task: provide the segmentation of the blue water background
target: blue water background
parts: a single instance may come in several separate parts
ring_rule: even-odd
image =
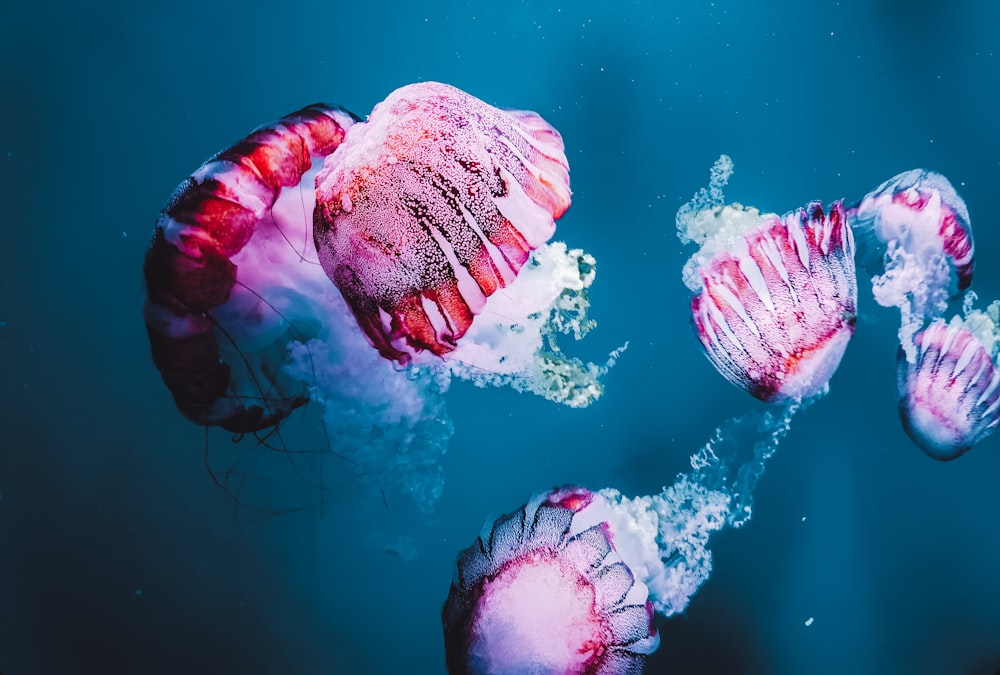
[[[5,3],[0,11],[0,653],[2,673],[443,673],[440,613],[458,550],[470,544],[488,516],[514,509],[538,489],[569,482],[646,495],[669,483],[719,423],[756,405],[712,370],[693,336],[680,268],[687,255],[673,234],[674,212],[705,180],[719,153],[731,154],[737,167],[727,197],[779,213],[815,200],[854,199],[901,170],[924,166],[946,174],[969,203],[979,253],[974,288],[985,301],[1000,297],[1000,242],[995,213],[1000,170],[998,4],[984,1],[654,2],[342,3],[181,2]],[[175,185],[210,155],[259,125],[316,100],[340,103],[362,116],[398,85],[430,79],[451,83],[493,104],[534,109],[563,132],[575,198],[556,235],[596,255],[599,275],[590,295],[598,328],[573,353],[596,360],[627,339],[631,347],[608,377],[604,400],[586,411],[568,410],[531,396],[456,384],[447,399],[457,429],[444,462],[448,481],[435,520],[421,519],[405,500],[358,481],[347,467],[319,507],[268,519],[239,514],[205,471],[205,432],[180,416],[150,359],[140,308],[141,263],[155,217]],[[931,461],[906,439],[894,411],[895,314],[876,306],[862,277],[859,326],[827,399],[800,414],[759,485],[751,524],[715,538],[716,571],[682,616],[659,622],[663,645],[649,663],[648,673],[991,673],[1000,668],[1000,438],[993,437],[950,465]],[[316,488],[287,475],[261,491],[311,502]],[[233,452],[226,434],[208,439],[213,452]],[[319,438],[303,419],[302,443]]]

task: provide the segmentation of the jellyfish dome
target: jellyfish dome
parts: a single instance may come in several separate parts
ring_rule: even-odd
[[[568,334],[579,340],[589,331],[587,289],[595,279],[595,261],[589,254],[548,239],[570,202],[568,167],[559,133],[535,113],[498,110],[453,87],[432,82],[407,86],[393,93],[365,121],[339,107],[315,104],[259,129],[206,162],[179,186],[160,215],[144,267],[144,313],[154,361],[181,411],[198,424],[221,427],[238,434],[272,431],[296,409],[311,401],[322,407],[324,426],[338,454],[346,456],[359,474],[398,488],[428,509],[439,496],[443,479],[438,461],[453,431],[442,397],[455,376],[482,386],[508,385],[574,407],[587,406],[602,395],[601,379],[619,352],[601,366],[563,355],[556,338]]]
[[[591,255],[560,242],[547,243],[570,204],[568,165],[561,135],[533,111],[499,110],[449,85],[429,82],[402,87],[377,106],[366,122],[356,126],[316,178],[315,238],[320,262],[343,296],[366,337],[384,358],[403,364],[428,364],[481,386],[507,385],[571,407],[586,407],[604,392],[600,380],[622,350],[615,350],[603,366],[564,355],[558,344],[559,335],[585,336],[595,323],[587,318],[587,291],[595,277],[595,260]]]
[[[914,169],[900,174],[886,181],[848,210],[848,220],[858,240],[858,262],[873,275],[872,288],[875,299],[882,306],[899,308],[901,315],[899,337],[905,353],[911,364],[916,358],[915,334],[928,320],[942,315],[947,309],[949,300],[958,296],[971,285],[974,266],[974,248],[970,217],[966,204],[948,180],[942,174],[922,169]]]
[[[858,262],[873,274],[883,273],[886,254],[898,247],[915,257],[916,261],[926,266],[932,265],[937,273],[936,280],[947,283],[952,295],[968,288],[972,280],[974,265],[974,248],[969,213],[965,203],[945,176],[935,172],[923,169],[914,169],[900,174],[884,182],[848,211],[848,216],[858,242]]]
[[[731,502],[727,493],[706,488],[697,478],[683,475],[661,494],[631,499],[610,488],[595,493],[580,487],[565,487],[539,493],[519,509],[488,523],[474,544],[459,554],[456,572],[442,613],[448,673],[545,673],[614,674],[643,672],[646,656],[657,649],[660,640],[653,621],[654,611],[667,617],[683,611],[711,571],[710,534],[726,526]]]
[[[840,201],[825,211],[819,201],[782,216],[760,213],[756,208],[716,203],[733,165],[726,156],[713,169],[713,185],[678,212],[678,225],[682,240],[699,242],[702,248],[685,264],[684,281],[696,293],[690,304],[696,333],[708,358],[724,377],[760,400],[779,403],[811,397],[823,390],[838,366],[856,326],[857,294],[853,237]]]
[[[535,113],[498,110],[451,86],[424,82],[399,89],[376,107],[367,123],[341,145],[317,177],[316,241],[322,266],[341,291],[366,335],[385,357],[405,364],[424,349],[438,356],[453,351],[495,290],[509,286],[532,252],[548,240],[570,203],[568,165],[559,134]]]
[[[212,157],[176,189],[159,217],[144,268],[144,315],[154,360],[181,411],[198,424],[218,425],[239,434],[273,426],[310,398],[306,385],[279,369],[291,345],[315,338],[326,320],[321,301],[329,284],[312,255],[311,234],[305,227],[315,199],[311,187],[318,165],[339,145],[358,118],[341,108],[317,104],[286,116],[274,124],[261,127],[236,144]]]
[[[940,318],[933,320],[929,326],[915,335],[916,359],[911,363],[900,347],[897,369],[897,386],[900,414],[904,428],[912,440],[932,458],[945,461],[957,458],[994,431],[1000,419],[1000,368],[996,362],[1000,347],[1000,302],[993,302],[986,311],[968,310],[964,317],[957,316],[946,322]]]
[[[582,488],[569,487],[538,494],[529,503],[489,524],[474,545],[459,554],[457,571],[442,613],[448,672],[453,673],[540,673],[605,674],[642,673],[646,655],[653,652],[659,644],[646,585],[636,578],[617,550],[611,510],[603,497]]]

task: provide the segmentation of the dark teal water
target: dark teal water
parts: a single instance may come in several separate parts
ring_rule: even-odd
[[[655,2],[578,2],[324,3],[203,2],[6,5],[0,10],[0,221],[0,673],[439,673],[444,669],[439,615],[457,551],[471,543],[487,516],[514,509],[538,489],[569,482],[648,495],[671,481],[719,423],[756,405],[715,373],[693,338],[680,268],[686,256],[673,234],[673,213],[706,181],[708,167],[724,151],[737,163],[727,197],[781,213],[812,200],[856,199],[891,175],[917,166],[939,170],[957,186],[971,212],[979,258],[973,287],[985,301],[1000,297],[1000,235],[994,224],[1000,153],[998,6],[984,1]],[[590,298],[599,326],[576,353],[595,360],[627,339],[631,346],[607,379],[607,395],[590,410],[564,410],[535,397],[456,384],[448,398],[457,431],[444,461],[448,484],[434,520],[418,517],[404,499],[386,498],[344,468],[320,507],[271,518],[239,513],[205,470],[206,434],[179,415],[150,359],[140,308],[141,262],[156,215],[175,185],[208,156],[260,124],[319,99],[363,113],[399,85],[429,79],[451,83],[493,104],[537,110],[564,134],[575,200],[556,235],[596,255],[599,274]],[[660,622],[662,644],[646,671],[652,673],[992,673],[1000,669],[1000,439],[993,437],[950,465],[930,460],[908,441],[895,415],[894,377],[896,315],[875,305],[862,278],[859,327],[827,398],[800,415],[758,486],[753,521],[714,540],[716,571],[682,616]],[[286,472],[263,492],[313,503],[317,488]],[[226,435],[209,435],[209,454],[236,453]],[[305,419],[298,430],[304,445],[319,437]]]

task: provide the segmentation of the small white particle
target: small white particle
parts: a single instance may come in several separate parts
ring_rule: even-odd
[[[809,617],[804,623],[805,626],[808,627],[812,625],[814,621],[814,617]]]

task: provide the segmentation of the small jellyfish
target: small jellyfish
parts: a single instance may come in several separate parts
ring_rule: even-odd
[[[839,364],[855,327],[857,294],[853,239],[841,202],[835,202],[826,212],[818,201],[781,217],[736,204],[721,206],[721,188],[729,176],[717,162],[711,186],[679,211],[677,218],[682,240],[699,242],[701,247],[684,268],[685,281],[695,293],[691,306],[695,330],[708,358],[724,377],[760,400],[780,403],[809,397],[822,391]]]
[[[914,169],[900,174],[884,182],[848,211],[848,218],[857,238],[858,262],[873,274],[882,273],[887,250],[893,242],[927,265],[944,254],[949,268],[942,270],[942,280],[948,279],[952,295],[968,288],[971,283],[974,265],[974,248],[969,213],[965,203],[945,176],[923,169]]]
[[[955,459],[994,431],[1000,419],[1000,369],[995,361],[1000,347],[1000,302],[994,302],[986,311],[972,310],[947,322],[939,318],[932,321],[929,326],[915,335],[916,359],[910,363],[901,346],[897,366],[897,385],[900,415],[906,432],[914,442],[932,458],[944,461]]]
[[[872,275],[872,288],[875,299],[881,306],[898,308],[901,313],[899,338],[908,360],[913,363],[916,357],[915,334],[928,320],[943,315],[950,300],[964,292],[971,284],[974,266],[974,246],[968,208],[949,181],[941,173],[915,168],[889,179],[848,210],[848,221],[857,239],[858,263]]]

